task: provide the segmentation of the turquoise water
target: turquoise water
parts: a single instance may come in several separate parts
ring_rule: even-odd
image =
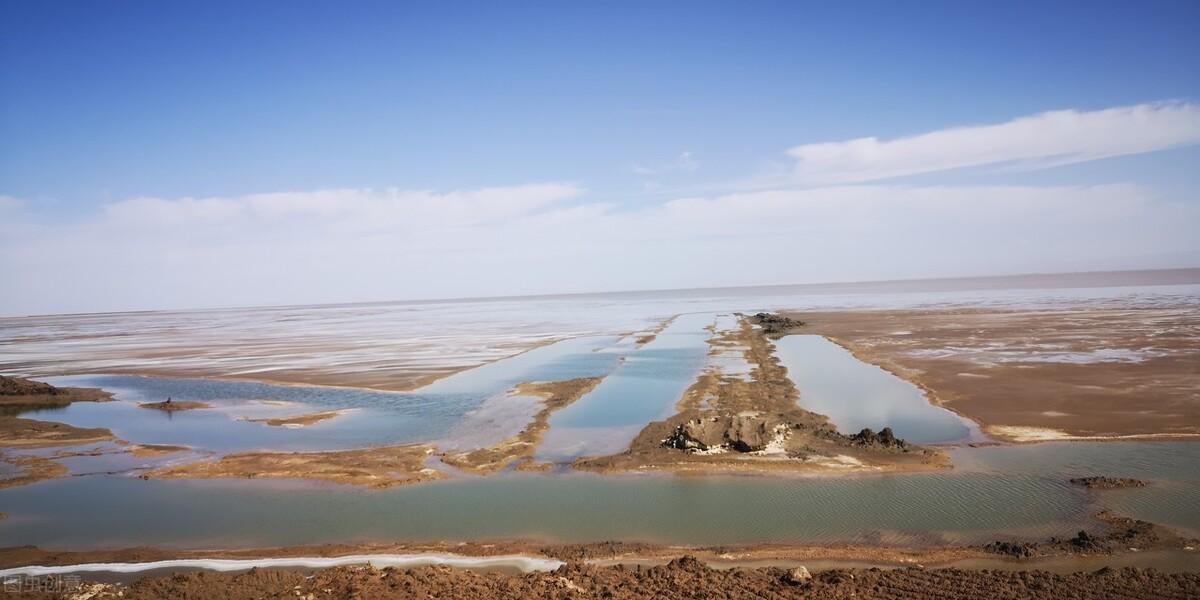
[[[131,546],[217,547],[413,540],[541,539],[576,543],[614,539],[688,544],[789,543],[968,543],[1075,533],[1099,507],[1200,533],[1200,443],[1060,443],[1023,446],[950,449],[956,469],[939,473],[826,477],[736,477],[602,476],[580,473],[509,473],[488,477],[468,477],[384,491],[295,480],[140,480],[132,470],[146,462],[124,454],[64,459],[74,476],[0,491],[0,546],[28,544],[64,548]],[[674,405],[709,360],[706,327],[715,321],[715,313],[682,315],[650,343],[639,349],[613,336],[582,337],[555,343],[454,376],[408,394],[204,380],[95,376],[53,379],[55,384],[97,386],[116,392],[119,401],[35,413],[35,418],[111,428],[119,437],[138,443],[185,444],[216,452],[260,448],[284,450],[328,449],[439,440],[486,402],[503,403],[514,383],[608,375],[598,388],[555,415],[539,458],[550,460],[621,451],[646,422],[672,414]],[[890,426],[901,436],[919,442],[945,441],[969,436],[971,425],[924,401],[916,389],[828,343],[791,335],[776,345],[801,391],[800,404],[831,416],[843,431]],[[281,429],[236,420],[240,416],[311,412],[353,408],[351,414],[304,429]],[[1066,482],[1072,477],[1099,474],[1150,479],[1150,487],[1093,494]],[[168,414],[136,407],[136,403],[167,398],[211,402],[215,409]],[[282,409],[261,401],[293,402]]]
[[[613,454],[624,450],[647,423],[673,414],[676,403],[701,372],[707,359],[709,332],[704,329],[714,323],[715,315],[708,313],[680,315],[653,340],[641,348],[629,352],[619,366],[592,391],[571,405],[555,413],[550,420],[550,428],[538,450],[537,459],[545,461],[560,461],[580,456]]]
[[[288,450],[322,450],[432,441],[444,435],[468,413],[490,397],[504,394],[518,382],[566,379],[602,375],[617,367],[619,356],[601,351],[616,342],[616,336],[597,336],[560,341],[472,370],[459,373],[414,392],[382,392],[363,389],[275,385],[234,381],[126,376],[86,376],[47,378],[54,385],[98,387],[114,392],[118,401],[101,403],[75,403],[65,408],[25,413],[27,417],[62,422],[79,427],[108,427],[119,438],[145,444],[177,444],[221,452],[261,449]],[[242,417],[255,418],[301,414],[337,409],[351,409],[347,414],[298,430],[238,420]],[[211,404],[214,409],[168,412],[139,408],[139,402],[159,402],[169,397],[176,401],[201,401]],[[285,402],[293,405],[275,408],[261,401]]]
[[[876,366],[860,361],[845,349],[820,335],[789,335],[775,341],[777,355],[800,392],[799,404],[808,410],[826,415],[844,433],[856,433],[865,428],[877,430],[890,426],[899,437],[915,443],[945,443],[980,437],[977,426],[948,410],[930,404],[921,390],[914,385]]]
[[[809,543],[973,543],[999,539],[1074,534],[1102,504],[1129,515],[1196,531],[1200,529],[1200,485],[1194,465],[1200,464],[1200,443],[1058,443],[1032,446],[956,449],[952,455],[961,468],[946,473],[812,478],[618,476],[521,474],[455,480],[381,491],[297,481],[229,480],[191,481],[144,481],[128,476],[94,476],[59,479],[0,491],[0,508],[11,516],[0,524],[2,545],[32,544],[73,548],[146,544],[187,547],[261,546],[327,542],[388,542],[403,540],[537,539],[576,542],[616,539],[695,544],[774,542]],[[1150,487],[1101,493],[1090,492],[1066,482],[1071,477],[1096,473],[1137,476],[1151,480]]]

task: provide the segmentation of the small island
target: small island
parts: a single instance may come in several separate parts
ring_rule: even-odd
[[[1145,487],[1147,483],[1141,480],[1130,478],[1120,478],[1104,476],[1089,476],[1070,479],[1070,483],[1090,489],[1116,489]]]
[[[150,403],[139,403],[138,407],[170,412],[205,409],[209,409],[213,407],[207,403],[196,401],[174,401],[169,399],[165,401]]]

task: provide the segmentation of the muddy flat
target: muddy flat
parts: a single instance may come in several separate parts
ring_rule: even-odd
[[[1148,308],[993,309],[937,309],[802,313],[807,332],[824,335],[849,349],[857,358],[883,367],[920,385],[936,402],[983,425],[986,433],[1005,440],[1032,441],[1049,439],[1192,436],[1200,434],[1200,312],[1184,306]]]

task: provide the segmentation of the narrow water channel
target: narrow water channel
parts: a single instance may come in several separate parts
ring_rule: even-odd
[[[981,437],[975,424],[946,409],[931,404],[920,388],[874,365],[862,362],[845,349],[822,336],[816,335],[788,335],[775,342],[777,355],[800,392],[799,404],[807,410],[828,416],[842,433],[856,433],[864,428],[878,430],[890,426],[896,435],[911,442],[924,444],[952,442]]]

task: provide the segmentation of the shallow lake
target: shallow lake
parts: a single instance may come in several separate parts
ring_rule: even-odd
[[[1164,443],[1061,443],[1013,447],[963,448],[952,451],[958,469],[946,473],[815,478],[621,476],[520,474],[454,480],[381,491],[297,481],[229,480],[187,481],[142,480],[127,476],[70,477],[0,491],[0,508],[11,516],[0,524],[2,545],[32,544],[73,548],[146,544],[185,547],[262,546],[327,542],[388,542],[400,540],[462,540],[523,538],[578,542],[614,539],[697,544],[721,544],[762,542],[961,543],[1075,533],[1102,504],[1124,514],[1187,529],[1200,531],[1200,485],[1194,465],[1200,461],[1200,444]],[[1149,487],[1096,493],[1068,484],[1069,477],[1098,473],[1150,479]]]
[[[975,424],[946,409],[932,405],[918,387],[874,365],[860,361],[844,348],[819,335],[789,335],[775,341],[777,355],[800,392],[799,404],[807,410],[828,416],[842,433],[856,433],[865,428],[877,430],[890,426],[898,437],[920,444],[941,443],[983,438]]]

